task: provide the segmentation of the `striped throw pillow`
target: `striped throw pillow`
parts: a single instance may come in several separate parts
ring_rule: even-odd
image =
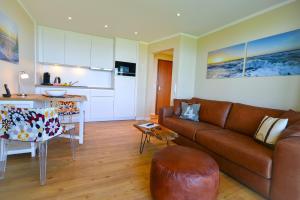
[[[261,122],[254,136],[255,139],[267,145],[271,145],[271,146],[275,145],[281,133],[286,127],[288,123],[288,119],[272,118],[274,117],[265,116]]]

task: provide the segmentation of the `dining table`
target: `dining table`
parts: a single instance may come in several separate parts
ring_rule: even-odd
[[[29,108],[41,108],[50,107],[51,103],[59,101],[60,102],[68,102],[72,101],[78,103],[79,113],[79,134],[74,138],[78,140],[79,140],[79,144],[83,144],[84,142],[84,102],[87,101],[87,97],[83,95],[66,95],[59,97],[55,97],[49,96],[42,94],[28,94],[25,96],[21,96],[14,94],[9,97],[0,97],[0,105],[15,105],[16,107]]]

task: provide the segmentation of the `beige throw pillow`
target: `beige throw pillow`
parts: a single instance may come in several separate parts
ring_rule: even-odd
[[[281,133],[286,127],[288,123],[288,119],[272,118],[274,117],[265,116],[261,122],[254,136],[255,139],[268,145],[275,145]]]

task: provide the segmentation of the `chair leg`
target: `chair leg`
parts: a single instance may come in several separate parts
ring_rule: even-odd
[[[0,180],[3,179],[4,179],[5,175],[6,164],[7,158],[7,143],[6,139],[4,139],[0,138]]]
[[[72,153],[72,159],[75,160],[76,158],[76,143],[75,134],[75,130],[73,129],[69,131],[70,137],[70,141]]]
[[[46,177],[47,161],[47,141],[43,142],[39,142],[38,144],[39,148],[39,156],[40,172],[40,185],[45,185],[46,183]]]
[[[36,147],[34,142],[31,142],[31,157],[35,157],[36,155]]]

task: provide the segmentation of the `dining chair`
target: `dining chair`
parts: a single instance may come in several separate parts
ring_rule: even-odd
[[[11,107],[9,106],[1,106],[0,109],[0,179],[4,179],[6,166],[7,156],[7,143],[10,141],[33,142],[38,143],[40,170],[40,185],[46,185],[47,154],[47,145],[49,140],[63,133],[63,127],[60,123],[58,113],[56,108],[32,109]],[[73,148],[71,152],[74,152]]]
[[[63,134],[60,136],[65,136],[69,137],[71,140],[72,149],[76,150],[74,149],[76,148],[75,139],[75,135],[76,125],[78,122],[77,120],[76,122],[76,117],[79,117],[80,111],[78,107],[76,102],[70,101],[54,101],[50,103],[51,107],[56,107],[58,111],[58,115],[62,126],[63,126],[64,130]],[[74,152],[72,155],[73,155],[73,159],[75,160],[75,151]]]

